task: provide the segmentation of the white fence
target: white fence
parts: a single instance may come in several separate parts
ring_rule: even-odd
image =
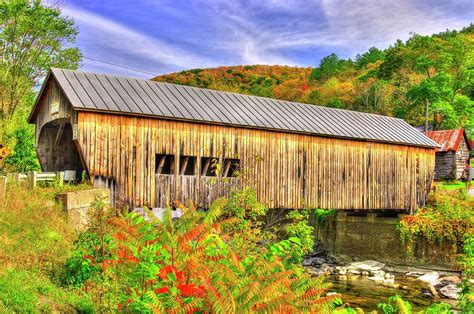
[[[9,173],[5,176],[0,176],[0,196],[4,196],[6,191],[7,184],[15,183],[18,184],[27,183],[29,188],[34,188],[38,186],[38,182],[57,182],[58,186],[62,186],[65,181],[74,181],[76,177],[76,171],[54,172],[40,172],[32,171],[34,172],[22,173]]]

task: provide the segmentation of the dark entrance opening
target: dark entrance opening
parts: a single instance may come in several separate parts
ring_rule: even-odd
[[[42,170],[46,172],[67,171],[76,171],[76,179],[80,179],[84,169],[77,149],[76,144],[73,140],[73,131],[68,119],[58,119],[45,124],[42,128],[37,143],[37,149],[38,157],[41,162]]]

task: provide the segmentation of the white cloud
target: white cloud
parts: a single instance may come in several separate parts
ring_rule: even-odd
[[[380,45],[385,46],[393,42],[397,39],[407,39],[411,32],[422,34],[431,34],[450,29],[457,29],[469,25],[470,21],[450,13],[446,6],[439,2],[441,10],[434,5],[430,6],[421,2],[406,0],[389,1],[385,0],[321,0],[321,6],[328,23],[327,33],[337,34],[347,45],[355,44],[356,48],[365,48],[369,45]]]
[[[421,34],[431,34],[450,29],[459,29],[468,25],[471,21],[452,12],[456,6],[467,6],[462,0],[457,3],[441,0],[437,4],[408,0],[323,0],[319,1],[275,0],[265,0],[253,2],[238,0],[233,1],[215,0],[210,7],[214,12],[218,23],[228,30],[226,38],[214,44],[229,51],[234,50],[242,63],[285,64],[293,65],[297,62],[284,54],[288,50],[300,50],[317,49],[345,51],[346,55],[351,56],[364,51],[371,46],[386,47],[397,39],[408,39],[412,31]],[[272,14],[270,19],[263,14]]]
[[[160,73],[174,69],[180,69],[209,66],[212,66],[212,62],[206,58],[196,55],[192,52],[154,37],[139,32],[125,25],[83,9],[72,6],[67,6],[62,9],[63,14],[74,18],[80,29],[80,36],[85,35],[80,38],[84,54],[92,58],[102,59],[106,58],[106,61],[120,63],[132,67],[142,66],[143,70]],[[127,60],[135,65],[124,64]]]
[[[448,29],[457,29],[470,24],[468,11],[473,9],[466,0],[438,0],[428,3],[418,0],[263,0],[256,1],[239,0],[146,0],[136,6],[136,10],[103,10],[116,13],[106,17],[75,6],[66,6],[62,12],[76,19],[80,28],[79,45],[87,56],[153,72],[157,74],[191,68],[238,64],[281,64],[306,66],[310,63],[314,64],[321,55],[334,51],[344,57],[353,56],[357,53],[366,51],[369,46],[384,48],[398,39],[407,39],[410,32],[430,34]],[[131,72],[102,64],[98,64],[85,60],[86,68],[95,68],[127,74]],[[123,19],[136,28],[122,24]],[[314,60],[307,61],[314,53]],[[143,13],[143,19],[136,18]],[[294,56],[299,53],[305,56]]]

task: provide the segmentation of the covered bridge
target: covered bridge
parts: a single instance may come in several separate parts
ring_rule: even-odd
[[[424,205],[434,174],[435,143],[401,119],[272,99],[138,79],[60,69],[52,69],[45,81],[29,118],[36,126],[36,141],[39,160],[44,171],[75,170],[79,173],[84,170],[96,186],[106,186],[112,188],[116,202],[138,206],[163,207],[173,200],[184,202],[193,201],[197,206],[206,207],[217,197],[229,194],[233,187],[247,185],[255,188],[259,200],[272,208],[301,208],[312,207],[348,210],[384,210],[403,211]]]

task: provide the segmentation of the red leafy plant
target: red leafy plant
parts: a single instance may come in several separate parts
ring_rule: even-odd
[[[89,268],[82,282],[76,280],[81,291],[91,297],[98,306],[98,311],[115,311],[187,313],[202,312],[232,313],[239,312],[299,312],[315,312],[328,311],[340,302],[339,295],[327,294],[328,285],[322,277],[315,278],[303,272],[300,265],[289,266],[278,252],[278,245],[270,249],[257,244],[244,246],[240,245],[233,247],[232,243],[242,243],[231,239],[244,236],[233,229],[231,235],[226,233],[225,225],[246,218],[232,217],[223,214],[230,201],[226,199],[219,199],[205,212],[197,211],[193,206],[187,207],[181,205],[184,215],[173,222],[170,210],[165,211],[161,219],[154,218],[145,220],[144,216],[134,213],[124,216],[109,216],[104,214],[104,203],[96,203],[96,221],[88,232],[94,234],[93,241],[85,242],[77,247],[84,252],[81,264]],[[283,242],[280,246],[291,247],[290,242]]]

